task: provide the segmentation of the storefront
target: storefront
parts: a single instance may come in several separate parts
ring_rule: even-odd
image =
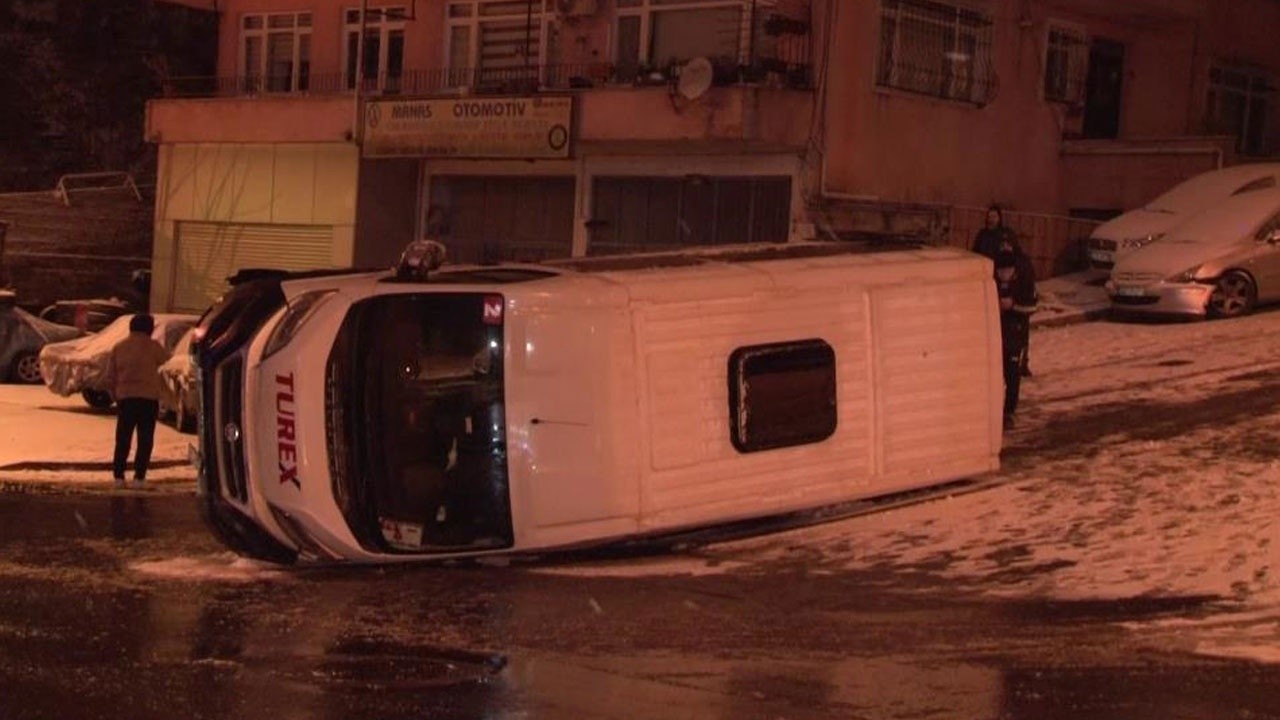
[[[574,97],[403,100],[380,99],[368,101],[363,142],[360,245],[365,248],[366,225],[385,224],[384,213],[365,213],[366,198],[385,206],[390,185],[365,193],[366,168],[389,169],[388,158],[417,159],[421,178],[413,234],[444,241],[454,262],[536,261],[550,258],[664,250],[687,246],[760,242],[784,242],[793,238],[793,210],[802,206],[799,195],[800,160],[796,154],[713,154],[664,150],[583,146],[573,141]],[[394,246],[387,243],[376,260],[389,263]]]

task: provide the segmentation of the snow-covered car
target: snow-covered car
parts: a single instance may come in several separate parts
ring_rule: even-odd
[[[1122,257],[1114,267],[1106,287],[1114,310],[1130,313],[1199,317],[1231,317],[1249,313],[1259,304],[1280,300],[1280,189],[1266,189],[1230,197],[1184,221],[1158,241]]]
[[[117,298],[102,298],[104,299],[60,300],[48,305],[40,311],[39,318],[52,322],[78,327],[89,332],[99,332],[120,316],[130,313],[131,309],[126,302]]]
[[[118,318],[100,332],[63,342],[47,344],[39,353],[39,369],[46,386],[56,394],[67,396],[78,393],[93,407],[106,408],[114,402],[107,384],[108,359],[112,348],[129,334],[130,314]],[[156,314],[152,337],[171,352],[184,333],[196,324],[199,316],[183,314]]]
[[[1086,248],[1090,265],[1097,269],[1111,269],[1119,259],[1161,238],[1186,219],[1228,198],[1258,190],[1276,187],[1280,178],[1280,163],[1254,163],[1228,167],[1199,174],[1183,181],[1142,207],[1131,210],[1098,226],[1087,241]]]
[[[16,305],[16,295],[10,291],[0,291],[0,372],[7,382],[38,384],[41,380],[38,358],[41,349],[47,344],[68,340],[81,336],[83,332],[74,327],[47,322],[32,315]]]
[[[217,537],[239,553],[283,563],[298,559],[381,563],[579,547],[819,508],[978,474],[998,467],[1002,429],[998,307],[989,260],[954,247],[872,252],[853,243],[793,243],[527,265],[446,266],[421,278],[410,272],[276,274],[236,284],[205,315],[195,347],[202,396],[199,447],[193,449],[202,513]]]
[[[161,416],[172,417],[175,428],[182,432],[194,432],[197,423],[199,395],[195,377],[195,368],[191,355],[191,344],[195,331],[195,326],[191,327],[182,336],[173,349],[170,359],[160,367],[159,372],[161,380],[162,390],[160,401]]]

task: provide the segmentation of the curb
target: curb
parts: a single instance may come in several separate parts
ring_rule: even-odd
[[[23,461],[0,466],[0,471],[108,471],[112,469],[112,462],[108,461]],[[167,469],[177,467],[186,466],[190,464],[188,460],[163,459],[151,461],[148,466],[153,469]]]
[[[1032,328],[1039,328],[1060,327],[1089,322],[1105,318],[1109,314],[1110,306],[1085,310],[1080,312],[1048,317],[1039,322],[1032,321]]]

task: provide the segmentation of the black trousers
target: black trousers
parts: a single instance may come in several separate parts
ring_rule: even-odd
[[[123,478],[133,436],[136,429],[137,437],[137,449],[134,459],[134,478],[140,480],[145,479],[153,447],[155,430],[158,414],[158,401],[144,398],[124,398],[117,401],[117,419],[113,468],[113,477]]]
[[[1005,416],[1013,415],[1017,410],[1020,391],[1020,382],[1025,361],[1030,327],[1028,317],[1006,310],[1002,315],[1002,332],[1003,370],[1005,390],[1004,411]]]

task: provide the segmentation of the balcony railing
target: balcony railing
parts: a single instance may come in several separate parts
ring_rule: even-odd
[[[377,95],[529,94],[540,92],[559,92],[606,87],[640,87],[673,84],[679,77],[680,65],[658,68],[649,66],[592,63],[588,64],[535,65],[503,68],[444,68],[412,70],[366,78],[361,88],[362,94]],[[209,77],[171,77],[164,84],[162,97],[179,98],[316,95],[354,93],[354,83],[341,73],[290,73],[281,75],[252,75]],[[809,64],[777,58],[758,58],[749,64],[714,64],[712,84],[716,86],[751,85],[807,90],[812,88],[812,69]]]

